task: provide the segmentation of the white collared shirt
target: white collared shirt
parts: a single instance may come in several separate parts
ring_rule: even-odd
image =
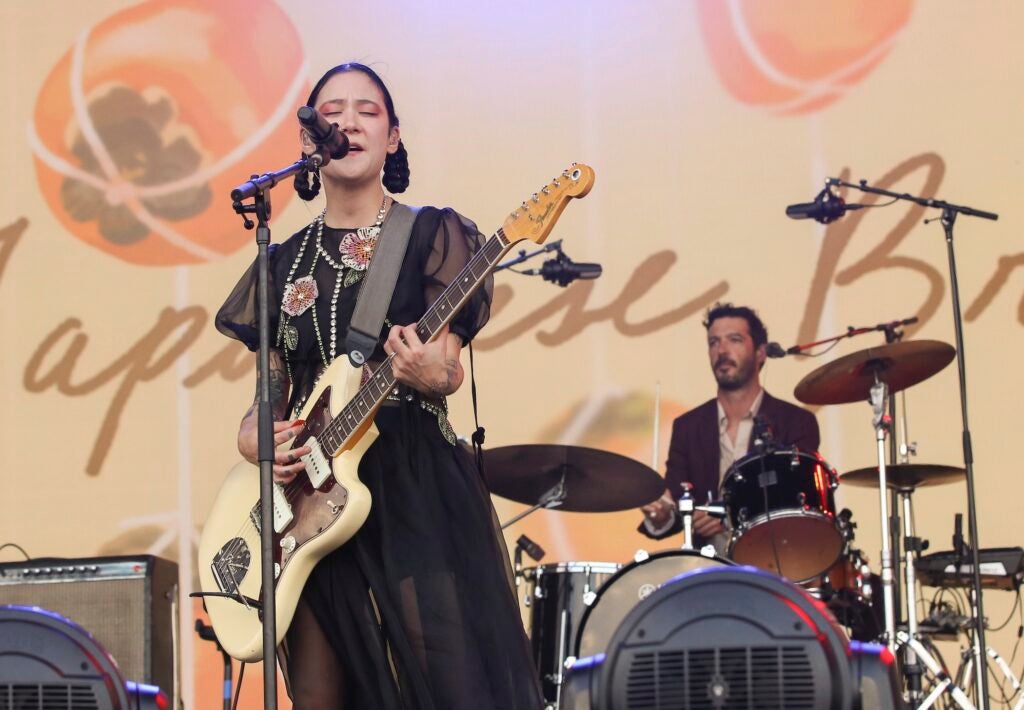
[[[719,430],[720,462],[719,469],[719,486],[723,482],[725,475],[736,460],[746,456],[749,447],[754,421],[763,400],[764,390],[760,389],[749,410],[739,422],[735,441],[731,440],[728,433],[728,418],[720,401],[717,402],[717,407]]]

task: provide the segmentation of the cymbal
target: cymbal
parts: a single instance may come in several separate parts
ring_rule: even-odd
[[[941,485],[962,480],[965,476],[965,468],[933,464],[891,464],[886,466],[887,489],[911,489]],[[840,476],[840,484],[847,484],[857,487],[878,488],[878,467],[868,467],[848,472]]]
[[[483,451],[485,478],[492,493],[507,499],[531,505],[537,504],[542,496],[559,483],[564,471],[566,496],[563,503],[555,509],[573,512],[610,512],[639,507],[657,499],[665,491],[665,482],[652,468],[627,457],[597,449],[563,445],[513,445]]]
[[[806,404],[836,404],[867,401],[877,373],[879,380],[887,384],[891,393],[908,388],[930,377],[945,368],[955,357],[957,351],[947,343],[933,340],[920,340],[893,343],[861,350],[839,358],[818,368],[807,375],[799,382],[794,391],[796,399]]]

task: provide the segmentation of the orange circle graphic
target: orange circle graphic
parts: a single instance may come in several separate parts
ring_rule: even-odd
[[[232,253],[253,239],[229,206],[229,190],[247,178],[252,169],[277,169],[298,157],[297,130],[291,121],[295,107],[302,103],[309,87],[302,45],[292,21],[270,0],[149,0],[108,17],[82,33],[49,74],[38,95],[30,135],[41,190],[51,210],[70,233],[87,243],[132,264],[158,266],[204,263]],[[286,185],[275,197],[279,209],[292,196]]]
[[[699,23],[713,64],[725,88],[738,100],[783,114],[810,113],[831,104],[858,83],[885,58],[909,19],[913,0],[787,0],[783,2],[759,2],[751,0],[714,0],[697,3]]]

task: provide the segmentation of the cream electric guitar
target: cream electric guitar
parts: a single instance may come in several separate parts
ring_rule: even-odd
[[[284,447],[310,446],[313,451],[302,457],[307,469],[288,484],[274,484],[273,503],[277,643],[282,639],[289,626],[304,584],[317,562],[350,539],[366,520],[372,503],[369,491],[359,480],[357,470],[361,457],[378,435],[373,423],[374,413],[397,384],[387,359],[361,387],[361,372],[341,356],[323,374],[299,416],[306,421],[301,433]],[[218,493],[201,536],[198,553],[199,579],[206,607],[221,645],[234,658],[251,663],[262,658],[261,585],[259,467],[243,461],[232,468]],[[416,330],[423,343],[433,340],[515,243],[525,240],[543,243],[570,199],[585,197],[594,183],[594,170],[577,163],[516,209],[475,255],[418,322]]]

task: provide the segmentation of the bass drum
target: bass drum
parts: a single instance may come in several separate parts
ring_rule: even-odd
[[[716,555],[693,550],[670,550],[649,555],[645,552],[638,553],[636,561],[624,567],[608,580],[593,599],[583,617],[574,648],[576,657],[581,658],[605,652],[608,644],[619,625],[633,608],[668,581],[687,572],[710,567],[731,566],[735,564]]]

